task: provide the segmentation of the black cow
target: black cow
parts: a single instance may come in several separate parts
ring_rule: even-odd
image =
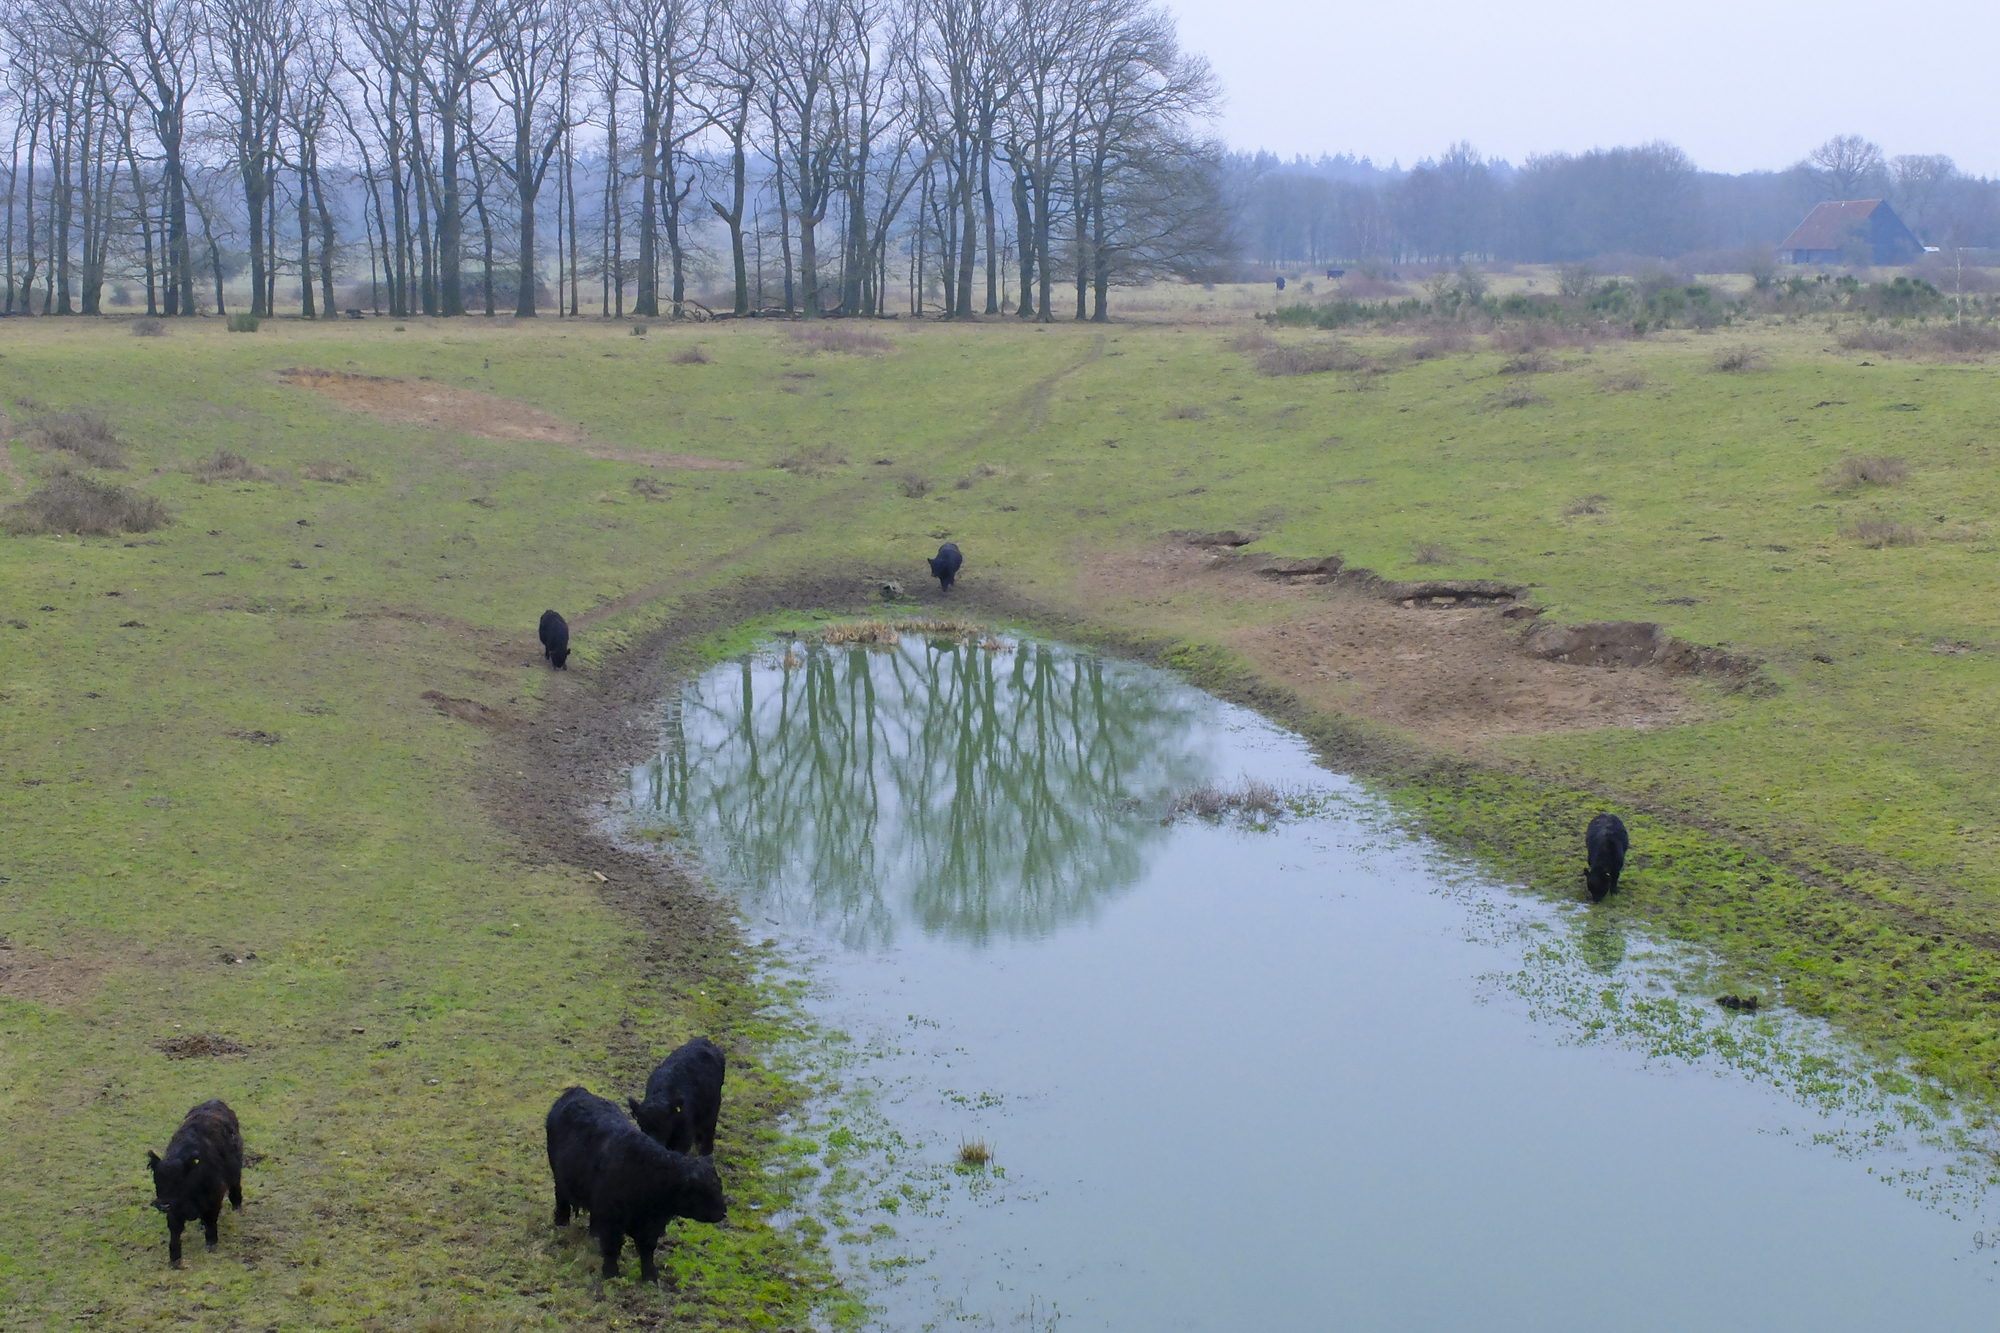
[[[697,1037],[671,1052],[649,1076],[643,1102],[627,1098],[634,1119],[642,1131],[668,1149],[712,1157],[725,1073],[725,1059],[721,1050],[706,1037]]]
[[[1588,866],[1586,878],[1587,888],[1593,902],[1601,901],[1617,887],[1629,847],[1629,839],[1626,828],[1616,815],[1598,814],[1587,827],[1585,842]]]
[[[1275,281],[1276,290],[1280,292],[1285,291],[1287,279],[1283,276],[1278,276]]]
[[[949,592],[963,563],[962,555],[955,543],[947,541],[939,549],[937,556],[926,559],[933,577],[937,578],[943,591]]]
[[[545,610],[540,620],[538,631],[546,659],[557,669],[566,669],[566,660],[569,653],[569,629],[565,620],[556,610]]]
[[[157,1191],[153,1206],[167,1217],[170,1234],[169,1256],[172,1267],[182,1267],[182,1234],[186,1223],[198,1217],[204,1228],[206,1248],[213,1251],[218,1245],[218,1220],[225,1193],[233,1209],[241,1208],[243,1145],[238,1118],[222,1100],[211,1100],[191,1108],[170,1141],[164,1158],[148,1150],[147,1157]]]
[[[726,1205],[719,1177],[711,1160],[668,1150],[641,1132],[615,1103],[572,1086],[553,1105],[546,1121],[547,1145],[555,1192],[554,1226],[567,1227],[573,1209],[590,1213],[590,1229],[604,1255],[603,1277],[616,1278],[625,1237],[630,1235],[639,1254],[643,1280],[657,1281],[655,1250],[668,1225],[675,1216],[716,1224],[726,1219]]]

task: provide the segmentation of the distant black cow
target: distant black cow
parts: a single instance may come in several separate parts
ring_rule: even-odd
[[[627,1098],[639,1129],[668,1149],[712,1157],[725,1075],[725,1059],[721,1050],[706,1037],[698,1037],[673,1050],[649,1077],[643,1102]]]
[[[945,542],[940,548],[937,556],[927,559],[932,575],[939,580],[942,591],[948,592],[954,584],[956,576],[963,563],[962,555],[955,543]]]
[[[1275,281],[1276,290],[1280,292],[1285,291],[1287,279],[1283,276],[1278,276]]]
[[[1629,847],[1627,830],[1619,818],[1610,814],[1598,814],[1587,827],[1585,842],[1588,865],[1586,879],[1588,891],[1593,901],[1602,901],[1608,894],[1616,889]]]
[[[711,1160],[668,1150],[641,1132],[615,1103],[572,1086],[553,1105],[546,1120],[547,1146],[555,1189],[554,1226],[568,1226],[573,1209],[590,1213],[590,1229],[604,1255],[603,1277],[616,1278],[625,1237],[630,1235],[639,1254],[643,1280],[656,1281],[655,1250],[668,1225],[675,1216],[716,1224],[726,1219],[726,1205],[718,1175]]]
[[[566,660],[569,653],[569,628],[564,618],[555,609],[545,610],[540,620],[538,634],[544,649],[545,658],[557,669],[566,669]]]
[[[1345,269],[1329,268],[1325,271],[1328,279],[1337,279],[1344,277]]]
[[[157,1191],[153,1206],[167,1217],[170,1234],[169,1256],[172,1267],[181,1268],[183,1230],[188,1221],[199,1218],[203,1225],[207,1250],[214,1250],[218,1243],[218,1220],[225,1193],[233,1209],[241,1208],[243,1147],[238,1118],[223,1101],[213,1099],[191,1108],[170,1141],[164,1158],[148,1150],[147,1157]]]

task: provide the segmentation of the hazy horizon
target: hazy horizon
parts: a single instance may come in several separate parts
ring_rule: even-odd
[[[1788,167],[1833,134],[1858,133],[1880,144],[1886,154],[1945,153],[1970,174],[2000,176],[2000,146],[1980,97],[1980,75],[1950,70],[1943,52],[1991,50],[2000,38],[2000,7],[1950,0],[1925,11],[1922,30],[1886,24],[1855,0],[1753,9],[1706,0],[1643,21],[1576,0],[1536,0],[1502,9],[1449,6],[1414,23],[1394,8],[1332,10],[1273,0],[1171,0],[1184,48],[1210,59],[1226,95],[1217,129],[1231,148],[1292,156],[1348,152],[1407,167],[1461,139],[1519,166],[1532,154],[1668,140],[1687,151],[1702,169],[1733,173]]]

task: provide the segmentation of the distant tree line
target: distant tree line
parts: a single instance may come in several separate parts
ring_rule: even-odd
[[[2000,246],[2000,181],[1966,176],[1947,156],[1885,156],[1879,147],[1851,134],[1830,139],[1789,170],[1730,175],[1701,171],[1682,149],[1663,143],[1531,157],[1522,167],[1484,157],[1463,141],[1405,171],[1349,156],[1282,161],[1269,154],[1231,156],[1227,187],[1244,258],[1268,266],[1313,266],[1370,261],[1456,263],[1471,261],[1570,262],[1614,254],[1667,261],[1700,252],[1771,252],[1817,203],[1827,199],[1886,198],[1925,244],[1945,248]]]
[[[0,232],[6,313],[96,313],[143,285],[145,310],[172,316],[246,297],[250,313],[333,314],[346,298],[402,314],[684,313],[701,274],[737,314],[768,306],[811,316],[916,310],[1051,318],[1073,284],[1076,317],[1105,319],[1110,286],[1210,264],[1227,244],[1220,151],[1197,134],[1217,95],[1205,62],[1180,51],[1171,18],[1137,0],[15,0],[1,8],[5,216]]]

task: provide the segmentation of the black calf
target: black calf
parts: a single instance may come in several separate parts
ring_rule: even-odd
[[[546,659],[557,669],[566,669],[566,660],[569,653],[569,629],[565,620],[559,613],[552,609],[544,612],[540,620],[538,631]]]
[[[1629,836],[1620,818],[1610,814],[1598,814],[1588,825],[1585,841],[1587,858],[1586,885],[1592,901],[1601,901],[1617,887],[1629,846]]]
[[[649,1077],[643,1102],[627,1098],[634,1118],[642,1131],[665,1147],[678,1152],[693,1152],[712,1157],[725,1075],[725,1058],[720,1049],[706,1037],[697,1037],[670,1053]]]
[[[207,1250],[217,1248],[220,1209],[225,1193],[233,1209],[241,1208],[243,1147],[238,1118],[222,1100],[211,1100],[191,1108],[170,1141],[164,1158],[148,1150],[147,1158],[154,1178],[156,1195],[153,1206],[167,1217],[170,1234],[169,1258],[173,1268],[182,1266],[182,1232],[187,1222],[199,1218],[204,1229]]]
[[[603,1253],[605,1278],[616,1278],[625,1237],[630,1235],[639,1254],[643,1280],[658,1280],[655,1252],[669,1222],[677,1216],[714,1224],[726,1220],[726,1205],[717,1173],[711,1161],[668,1150],[644,1135],[614,1103],[574,1086],[559,1096],[546,1119],[547,1145],[555,1190],[554,1226],[567,1226],[573,1209],[590,1213],[590,1229]]]

